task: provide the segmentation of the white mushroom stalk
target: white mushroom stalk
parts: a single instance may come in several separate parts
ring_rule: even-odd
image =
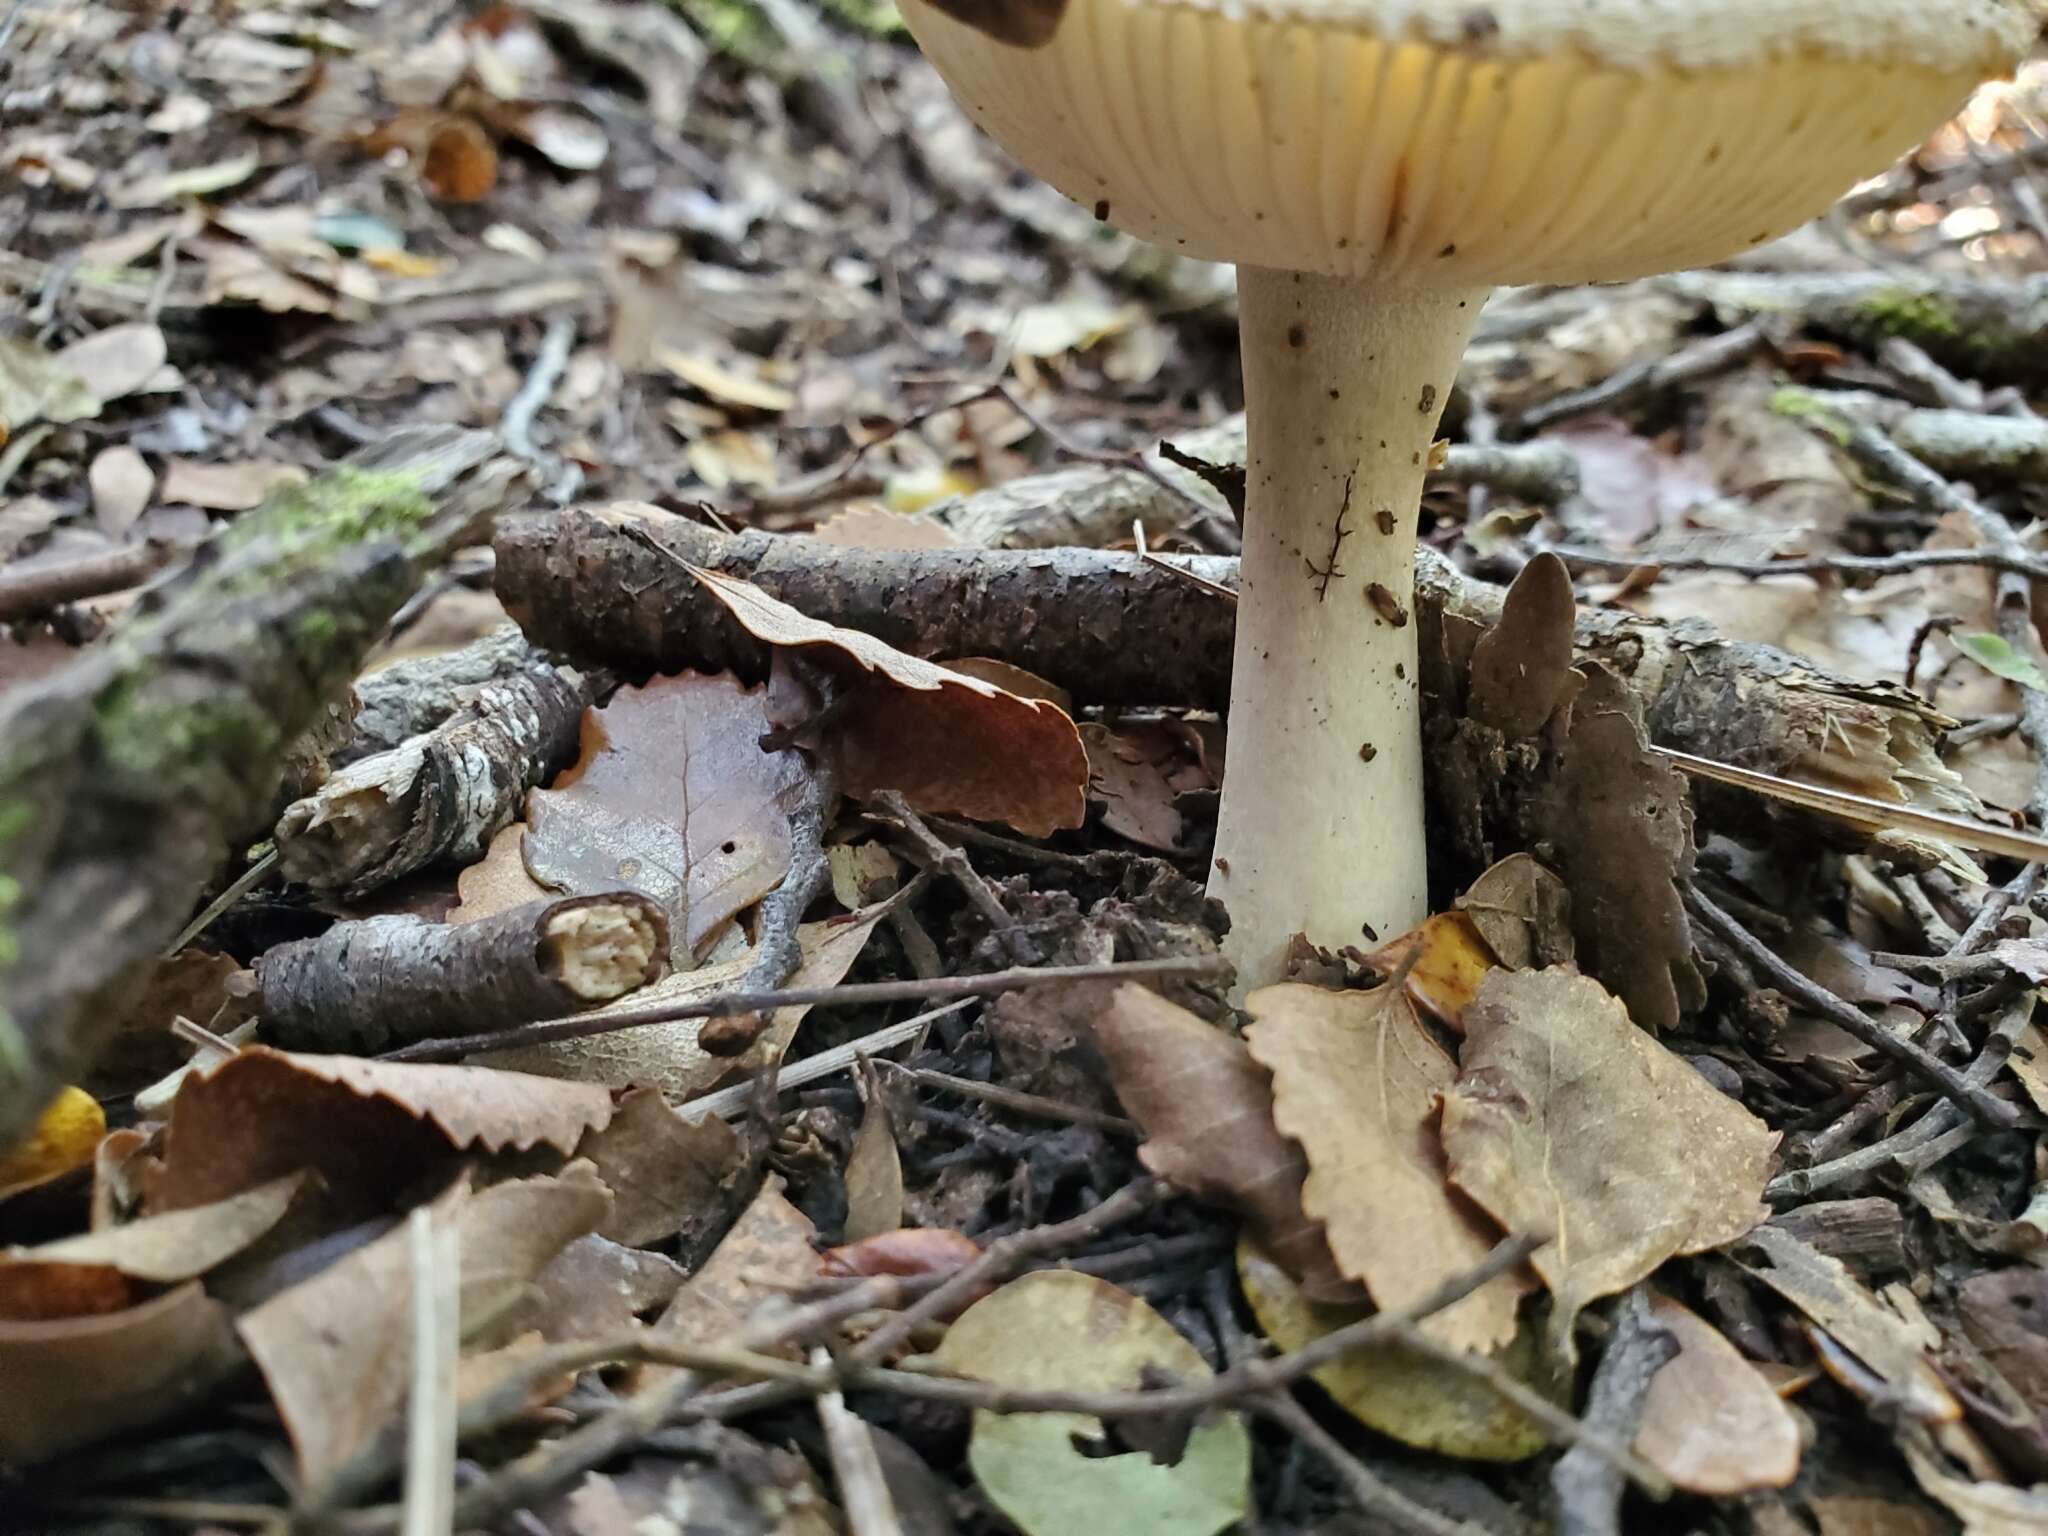
[[[2009,72],[2037,34],[2036,0],[997,0],[898,0],[907,23],[971,115],[1027,166],[1102,218],[1175,251],[1238,264],[1250,460],[1228,762],[1210,890],[1232,913],[1231,956],[1247,989],[1281,978],[1293,934],[1331,948],[1401,931],[1425,915],[1427,892],[1411,558],[1421,483],[1436,423],[1484,296],[1497,283],[1609,281],[1715,261],[1785,233],[1924,137],[1987,75]]]

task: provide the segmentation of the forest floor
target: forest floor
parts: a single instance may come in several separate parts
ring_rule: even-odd
[[[1206,879],[1221,781],[1243,440],[1232,274],[1121,236],[1015,167],[972,128],[884,7],[757,0],[115,7],[18,0],[0,14],[0,1021],[0,1249],[0,1530],[979,1532],[1754,1532],[1761,1536],[2048,1532],[2048,947],[2047,551],[2048,63],[2035,62],[1821,222],[1730,266],[1603,289],[1509,290],[1490,304],[1444,416],[1417,595],[1438,918],[1298,961],[1296,981],[1232,1010]],[[1531,657],[1512,697],[1488,680],[1487,655]]]

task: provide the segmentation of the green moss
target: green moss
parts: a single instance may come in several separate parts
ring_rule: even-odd
[[[167,796],[197,788],[200,779],[217,771],[220,765],[240,763],[275,752],[281,745],[277,726],[267,713],[234,688],[203,699],[185,701],[156,699],[136,677],[125,677],[104,692],[98,701],[96,731],[100,754],[109,765],[135,781],[151,783]]]
[[[1845,445],[1851,435],[1851,424],[1822,397],[1805,389],[1786,387],[1775,391],[1770,398],[1770,408],[1776,414],[1797,420]]]
[[[1859,306],[1862,322],[1883,335],[1938,341],[1953,341],[1962,338],[1966,328],[1951,298],[1937,291],[1907,287],[1879,289],[1862,299]]]
[[[272,496],[256,511],[230,525],[220,540],[224,555],[274,542],[281,557],[302,561],[342,552],[377,537],[395,537],[412,552],[415,538],[434,516],[434,504],[420,489],[416,476],[406,472],[372,471],[340,465],[322,475]]]

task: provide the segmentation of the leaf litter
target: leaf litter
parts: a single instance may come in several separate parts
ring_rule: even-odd
[[[0,1162],[0,1376],[38,1389],[0,1396],[0,1523],[92,1528],[67,1500],[312,1498],[389,1507],[406,1412],[411,1211],[464,1226],[462,1402],[512,1405],[460,1448],[481,1470],[464,1511],[536,1466],[546,1527],[609,1536],[651,1519],[792,1532],[867,1519],[831,1450],[770,1411],[619,1448],[596,1472],[561,1453],[685,1378],[639,1359],[664,1332],[799,1363],[829,1345],[901,1515],[1205,1531],[1250,1504],[1263,1530],[1335,1529],[1368,1479],[1493,1531],[1543,1519],[1540,1478],[1577,1415],[1702,1503],[1687,1518],[1783,1531],[2036,1530],[2048,1440],[2032,1271],[2044,1218],[2033,1121],[1983,1130],[1943,1102],[1938,1078],[1841,1030],[1830,995],[2025,1110],[2040,1091],[2038,1028],[1990,1021],[2038,980],[2011,950],[2041,937],[2029,887],[1994,912],[1974,866],[1673,775],[1662,746],[1948,813],[2012,822],[2035,794],[2033,617],[1980,558],[2006,549],[1982,519],[1939,515],[1782,406],[1788,381],[1871,423],[2026,535],[2039,365],[1998,353],[1999,325],[1912,329],[1841,299],[1867,278],[1807,231],[1749,267],[1626,287],[1501,295],[1467,359],[1426,517],[1459,585],[1418,595],[1444,902],[1421,930],[1306,961],[1293,1003],[1243,1019],[1199,970],[959,999],[945,985],[1015,965],[1205,961],[1221,927],[1199,889],[1224,761],[1222,725],[1191,696],[1104,707],[1061,657],[1055,545],[1227,550],[1228,462],[1200,478],[1148,450],[1237,406],[1228,274],[1141,247],[1006,169],[872,8],[534,2],[418,24],[388,4],[120,16],[31,4],[12,22],[0,196],[22,205],[0,285],[33,322],[0,344],[0,588],[87,560],[112,573],[82,598],[11,607],[0,694],[91,655],[148,572],[111,554],[183,550],[358,442],[431,421],[523,438],[543,504],[627,499],[862,553],[912,601],[922,552],[1039,548],[1038,586],[969,648],[734,570],[722,582],[769,644],[605,653],[598,750],[532,798],[481,861],[341,901],[279,879],[224,843],[219,886],[180,893],[171,934],[247,870],[197,941],[114,998],[115,1046]],[[745,990],[800,989],[743,1057],[713,1056],[674,1018],[430,1068],[277,1053],[237,979],[269,949],[378,910],[477,919],[564,889],[599,894],[646,880],[671,901],[683,972],[584,1027]],[[2042,258],[2027,188],[2043,85],[2037,65],[1844,206],[1859,243],[1996,309]],[[1451,1358],[1375,1343],[1315,1369],[1337,1455],[1264,1423],[1238,1447],[1249,1388],[1190,1418],[1143,1402],[1267,1347],[1279,1360],[1454,1277],[1443,1210],[1474,1216],[1467,1242],[1565,1236],[1423,1327],[1491,1352]],[[904,1402],[877,1360],[917,1373],[977,1335],[1058,1386],[1094,1379],[1067,1302],[1000,1325],[945,1324],[1023,1288],[1087,1292],[1082,1318],[1146,1343],[1123,1414],[1083,1426]],[[1609,1349],[1605,1297],[1650,1275],[1682,1348],[1624,1424],[1560,1357]],[[476,550],[445,566],[433,613],[379,655],[461,648],[501,617]],[[1688,919],[1688,892],[1706,893],[1825,996],[1777,985]],[[1483,447],[1563,453],[1570,492],[1449,472]],[[575,589],[616,638],[672,599],[637,582]],[[893,1341],[892,1310],[970,1266],[984,1272]],[[795,1085],[759,1102],[687,1100],[772,1067]],[[774,1322],[844,1298],[853,1322],[780,1337]],[[1132,646],[1157,677],[1173,674],[1179,624]],[[895,1053],[917,1070],[854,1087],[854,1057]],[[1671,1510],[1630,1496],[1616,1528],[1660,1530]],[[1147,1172],[1198,1198],[1131,1206]],[[596,1342],[603,1360],[554,1370],[544,1350]],[[1409,1505],[1371,1504],[1396,1529],[1433,1530]],[[933,842],[875,802],[899,790]],[[1388,1057],[1345,1050],[1372,1017]],[[233,1425],[198,1462],[180,1437]]]

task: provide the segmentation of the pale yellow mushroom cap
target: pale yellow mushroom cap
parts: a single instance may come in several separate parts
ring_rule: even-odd
[[[1194,257],[1332,274],[1386,273],[1465,285],[1613,280],[1712,262],[1784,234],[1923,139],[1985,78],[2010,71],[2042,24],[2039,0],[1289,0],[898,0],[914,36],[976,120],[1032,171],[1113,224]]]

